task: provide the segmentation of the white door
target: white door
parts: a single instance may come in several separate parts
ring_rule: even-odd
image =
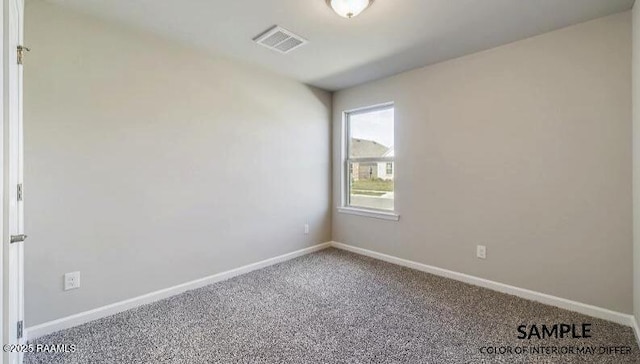
[[[19,63],[19,48],[23,43],[24,0],[3,0],[4,9],[7,13],[3,16],[7,32],[3,38],[6,65],[3,66],[4,104],[3,152],[4,156],[3,171],[4,176],[3,197],[4,202],[3,231],[4,251],[6,255],[3,260],[6,265],[4,270],[6,274],[4,292],[6,292],[5,303],[6,324],[4,344],[25,344],[25,339],[23,334],[24,304],[23,275],[24,234],[23,195],[22,191],[23,175],[23,90],[22,67]],[[22,362],[22,354],[17,352],[5,353],[5,363],[18,364]]]

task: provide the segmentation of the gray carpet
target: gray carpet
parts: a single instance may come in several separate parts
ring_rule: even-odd
[[[76,353],[39,353],[26,355],[26,364],[80,363],[84,364],[173,363],[187,364],[210,363],[554,363],[640,363],[640,353],[630,328],[488,290],[333,249],[329,249],[264,269],[38,339],[33,344],[76,344]],[[518,324],[591,323],[593,338],[587,339],[520,340],[516,338]],[[479,351],[484,346],[509,346],[584,347],[627,346],[632,348],[629,354],[606,355],[578,353],[564,355],[526,354],[486,355]]]

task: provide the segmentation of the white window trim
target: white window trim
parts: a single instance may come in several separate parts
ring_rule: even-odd
[[[348,119],[350,115],[360,113],[377,111],[395,107],[393,102],[386,103],[344,111],[342,119],[342,126],[343,136],[341,144],[342,157],[343,165],[341,169],[341,184],[342,188],[341,205],[336,209],[341,213],[392,221],[399,221],[400,216],[397,211],[383,210],[351,206],[348,204],[349,192],[349,163],[350,159],[348,155],[349,131]],[[377,160],[384,160],[395,163],[395,157],[392,158],[386,157],[380,158],[370,158]],[[394,176],[396,171],[394,165]]]
[[[400,215],[392,211],[389,211],[370,209],[351,207],[347,207],[343,206],[338,208],[338,212],[342,213],[379,219],[393,221],[399,221]]]

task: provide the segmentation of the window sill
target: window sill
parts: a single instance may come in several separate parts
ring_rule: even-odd
[[[350,207],[338,207],[338,212],[348,214],[367,217],[385,220],[394,221],[399,221],[400,216],[393,212],[389,212],[377,210],[366,209]]]

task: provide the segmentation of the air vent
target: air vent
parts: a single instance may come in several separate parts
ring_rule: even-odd
[[[262,33],[253,39],[257,43],[272,50],[282,53],[288,53],[297,48],[307,43],[308,41],[301,37],[279,26],[273,26],[273,27]]]

